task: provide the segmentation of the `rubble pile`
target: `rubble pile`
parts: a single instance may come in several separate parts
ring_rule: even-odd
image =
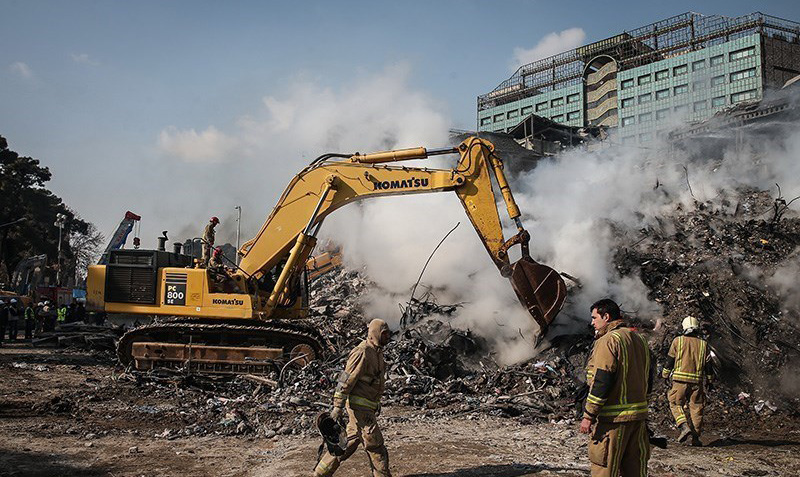
[[[81,322],[59,324],[54,331],[41,333],[32,342],[34,347],[49,347],[72,348],[114,353],[116,348],[116,342],[124,332],[122,328],[110,324],[98,325],[92,325]]]
[[[649,290],[649,298],[659,303],[663,310],[663,316],[649,323],[651,347],[658,356],[665,357],[671,341],[679,333],[681,320],[688,315],[696,316],[720,358],[718,379],[711,387],[711,412],[722,412],[731,417],[767,416],[776,413],[797,415],[800,387],[794,384],[800,364],[799,332],[800,318],[796,297],[781,295],[773,280],[778,270],[800,259],[800,219],[784,213],[779,201],[765,191],[745,190],[712,201],[696,203],[692,209],[677,207],[671,216],[658,218],[659,226],[643,229],[635,236],[620,234],[628,244],[620,246],[615,257],[615,265],[622,275],[638,275]],[[657,400],[658,415],[668,422],[666,398]],[[798,276],[789,278],[796,284]]]

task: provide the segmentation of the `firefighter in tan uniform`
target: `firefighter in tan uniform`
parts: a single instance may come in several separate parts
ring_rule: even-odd
[[[215,228],[219,223],[219,219],[215,216],[210,218],[209,222],[204,229],[201,265],[204,268],[208,267],[215,241]]]
[[[667,362],[662,371],[662,377],[667,380],[672,374],[672,386],[668,395],[668,399],[672,413],[680,432],[678,440],[683,443],[691,434],[692,438],[692,445],[701,446],[700,435],[702,431],[703,419],[703,413],[705,405],[705,381],[712,376],[711,370],[713,351],[706,341],[699,337],[699,324],[696,318],[689,316],[682,321],[683,335],[677,337],[672,341],[668,354]],[[688,419],[684,408],[688,405],[689,411]]]
[[[347,426],[347,447],[343,455],[338,457],[331,455],[326,449],[315,469],[314,476],[331,476],[342,462],[350,457],[362,442],[369,459],[372,477],[390,477],[388,454],[376,417],[380,410],[380,399],[384,391],[386,367],[383,356],[383,347],[389,342],[390,332],[387,324],[383,320],[375,319],[369,323],[367,339],[363,341],[351,351],[344,370],[340,376],[334,396],[334,406],[331,417],[339,421],[345,409],[349,420]]]
[[[592,323],[596,337],[587,368],[587,376],[590,387],[580,428],[580,433],[591,434],[588,450],[592,476],[613,477],[646,476],[650,450],[646,421],[648,410],[647,395],[652,383],[650,350],[644,337],[624,325],[618,304],[609,299],[603,299],[592,305]]]

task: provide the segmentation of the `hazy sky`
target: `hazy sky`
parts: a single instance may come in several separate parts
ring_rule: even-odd
[[[14,151],[40,159],[54,173],[50,187],[82,216],[109,236],[127,209],[143,215],[142,236],[147,246],[162,229],[170,230],[173,238],[199,234],[209,215],[219,215],[226,235],[235,228],[233,206],[242,204],[244,237],[256,231],[289,178],[313,157],[328,151],[351,152],[387,147],[441,146],[448,128],[474,128],[476,96],[489,91],[511,74],[519,62],[554,53],[687,11],[734,16],[758,11],[800,22],[800,1],[776,1],[636,2],[458,1],[338,1],[272,2],[0,0],[0,131]]]

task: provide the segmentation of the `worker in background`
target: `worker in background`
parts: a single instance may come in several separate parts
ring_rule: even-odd
[[[31,340],[33,337],[33,332],[35,321],[35,310],[32,303],[30,303],[24,308],[25,338],[27,340]]]
[[[668,352],[667,362],[662,371],[662,378],[669,379],[672,375],[672,385],[668,395],[668,400],[672,414],[680,431],[678,441],[684,442],[691,435],[693,446],[701,446],[700,436],[702,431],[703,415],[705,404],[705,380],[711,378],[713,351],[706,341],[700,337],[700,329],[698,320],[692,316],[688,316],[682,321],[683,335],[676,337],[672,342]],[[688,405],[689,418],[684,408]]]
[[[338,380],[331,417],[338,421],[346,411],[349,420],[347,426],[347,446],[342,456],[332,456],[326,449],[313,472],[316,477],[332,475],[343,461],[347,460],[363,442],[371,467],[371,476],[390,477],[388,453],[376,418],[380,411],[380,400],[384,390],[386,367],[383,356],[383,348],[390,340],[390,332],[387,324],[383,320],[375,319],[368,324],[367,339],[363,341],[350,352],[345,368]]]
[[[9,314],[8,307],[5,300],[0,300],[0,346],[5,338],[5,334],[8,324]]]
[[[201,266],[205,269],[208,265],[211,257],[211,252],[215,242],[215,227],[219,224],[219,220],[216,216],[210,217],[210,219],[204,230],[203,239],[203,245],[201,262]]]
[[[44,330],[44,324],[46,317],[47,311],[49,310],[46,306],[45,302],[40,302],[36,305],[35,314],[35,325],[34,336],[39,337]]]
[[[12,298],[9,302],[10,304],[8,308],[9,315],[8,322],[9,340],[14,342],[17,338],[18,330],[19,325],[20,313],[16,299]]]
[[[646,421],[648,410],[647,395],[652,383],[652,362],[649,347],[645,338],[625,325],[622,320],[619,306],[611,299],[603,299],[591,305],[592,325],[595,331],[595,341],[587,367],[587,379],[590,389],[579,431],[585,434],[591,434],[588,449],[592,476],[646,476],[650,450]]]
[[[224,273],[224,267],[222,255],[222,247],[215,247],[211,256],[211,258],[208,264],[209,269],[218,273]]]
[[[66,304],[62,304],[57,310],[57,325],[61,325],[67,322],[67,317],[68,311],[67,306]]]

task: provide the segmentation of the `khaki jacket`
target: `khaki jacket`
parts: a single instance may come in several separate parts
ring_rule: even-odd
[[[215,242],[215,231],[213,223],[208,223],[205,228],[203,238],[207,243],[204,245],[213,245]]]
[[[691,336],[678,336],[672,342],[668,354],[670,359],[662,371],[662,377],[667,378],[671,372],[673,381],[688,383],[700,383],[705,377],[705,368],[710,360],[709,346],[705,340]]]
[[[591,353],[587,367],[587,375],[590,392],[587,398],[584,417],[603,422],[628,422],[646,419],[648,411],[647,393],[649,389],[651,366],[651,357],[649,347],[644,337],[623,325],[621,319],[610,323],[599,332]]]
[[[367,338],[351,351],[344,370],[340,376],[337,388],[334,394],[334,407],[342,407],[346,404],[355,409],[374,411],[379,407],[380,401],[385,385],[386,365],[383,356],[383,349],[379,346],[381,333],[386,324],[379,320],[374,321],[380,321],[381,326],[370,327]]]

